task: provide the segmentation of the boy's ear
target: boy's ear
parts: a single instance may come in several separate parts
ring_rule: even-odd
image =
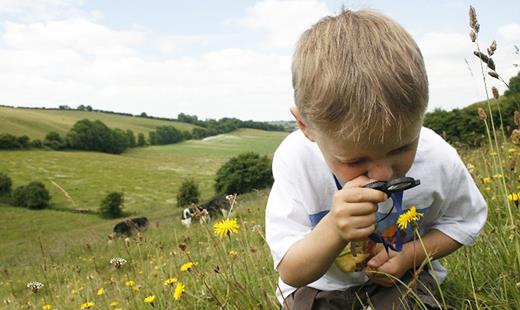
[[[305,137],[309,139],[310,141],[315,142],[315,139],[314,139],[310,129],[304,122],[296,106],[292,106],[290,109],[291,114],[293,115],[295,119],[298,126],[305,136]]]

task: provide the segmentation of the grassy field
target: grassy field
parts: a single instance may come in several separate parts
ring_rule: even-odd
[[[99,120],[106,124],[109,128],[119,128],[123,130],[132,130],[134,134],[143,133],[146,137],[149,132],[154,130],[159,126],[173,126],[180,130],[184,130],[191,131],[195,126],[190,124],[179,122],[158,120],[139,117],[134,117],[98,112],[91,112],[71,110],[52,110],[0,107],[0,133],[7,133],[17,136],[26,135],[33,139],[43,139],[48,132],[55,131],[64,136],[68,131],[78,120],[87,119],[94,121]]]
[[[264,236],[264,211],[268,189],[240,196],[234,217],[240,227],[222,240],[214,234],[213,223],[186,228],[180,225],[175,202],[176,189],[185,176],[193,177],[200,184],[204,200],[212,196],[213,177],[219,166],[232,156],[245,151],[253,151],[270,155],[286,134],[251,130],[241,130],[230,134],[168,146],[135,149],[120,156],[86,152],[17,151],[1,153],[0,171],[7,171],[17,186],[34,179],[41,179],[52,192],[54,207],[65,211],[52,210],[32,211],[0,205],[4,223],[0,228],[3,241],[0,245],[0,300],[2,309],[41,309],[45,304],[61,309],[85,309],[93,304],[92,309],[118,308],[125,309],[173,308],[186,309],[277,309],[277,303],[273,293],[276,289],[276,275]],[[475,246],[463,248],[442,261],[449,269],[449,277],[442,286],[443,297],[438,299],[440,305],[448,304],[458,309],[520,309],[520,274],[518,270],[518,202],[508,199],[506,195],[520,191],[516,164],[520,151],[517,146],[503,143],[496,153],[486,148],[460,152],[489,204],[488,221]],[[109,240],[107,236],[117,220],[104,220],[93,214],[79,214],[66,211],[76,208],[96,208],[106,193],[112,190],[125,190],[126,210],[151,218],[149,230],[128,239]],[[25,286],[31,281],[41,282],[45,285],[37,294]],[[116,269],[109,261],[118,256],[128,263]],[[49,180],[64,188],[74,200],[73,204]],[[173,293],[183,287],[184,291],[180,296]],[[195,263],[187,272],[185,263]],[[496,170],[499,157],[502,169]]]

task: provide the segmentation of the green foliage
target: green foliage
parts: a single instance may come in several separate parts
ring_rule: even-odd
[[[156,133],[155,131],[151,131],[150,133],[149,131],[149,139],[148,141],[150,145],[155,145],[156,143]]]
[[[509,81],[509,89],[504,92],[505,97],[506,96],[510,96],[516,94],[520,94],[520,71],[519,71],[516,76],[512,77]]]
[[[116,218],[121,216],[123,212],[122,211],[124,200],[123,193],[119,192],[111,192],[104,198],[100,206],[99,211],[101,216],[108,218]]]
[[[160,145],[171,144],[179,142],[183,140],[184,139],[183,134],[181,131],[176,128],[172,126],[161,126],[156,128],[155,135],[155,142],[154,144]]]
[[[17,140],[21,148],[28,148],[30,144],[30,140],[28,136],[26,135],[24,135],[19,137],[18,136]]]
[[[66,146],[65,140],[59,135],[59,133],[52,131],[47,134],[43,142],[43,145],[50,148],[54,150],[57,150],[64,149]]]
[[[188,179],[183,182],[180,187],[177,196],[177,207],[183,207],[191,205],[193,203],[198,203],[200,194],[198,185],[196,183],[193,179]]]
[[[9,134],[0,134],[0,149],[18,149],[21,147],[19,142],[16,136]]]
[[[260,156],[258,153],[248,152],[232,158],[227,162],[221,166],[217,173],[215,186],[216,192],[222,194],[245,193],[255,189],[260,189],[272,185],[273,181],[270,159],[266,156]]]
[[[34,148],[42,148],[43,146],[43,142],[39,139],[35,139],[31,141],[30,146]]]
[[[116,154],[120,154],[126,150],[129,146],[128,136],[127,133],[119,129],[112,130],[99,120],[94,121],[94,122],[87,119],[83,119],[75,123],[71,130],[69,132],[67,136],[71,148],[81,150],[88,150]]]
[[[133,131],[128,129],[127,131],[126,129],[126,133],[128,141],[128,146],[131,148],[137,146],[136,139],[135,135]]]
[[[0,196],[5,196],[5,195],[9,196],[11,193],[12,181],[10,177],[7,174],[0,172]]]
[[[137,146],[140,146],[141,147],[146,145],[146,142],[145,137],[143,133],[139,133],[137,139]]]
[[[424,126],[432,129],[444,137],[451,144],[468,147],[478,147],[485,143],[486,132],[485,123],[478,117],[478,108],[482,108],[488,113],[487,103],[477,103],[461,109],[455,109],[451,111],[446,111],[439,109],[430,112],[425,115]],[[518,109],[518,105],[513,97],[502,97],[498,100],[491,99],[491,106],[494,124],[498,131],[500,125],[499,106],[503,119],[504,129],[508,137],[512,129],[516,127],[513,119],[514,111]],[[488,114],[488,123],[491,116]]]
[[[21,186],[15,189],[13,193],[13,205],[32,209],[43,209],[49,207],[50,203],[50,195],[44,184],[38,181],[33,181],[27,185]]]

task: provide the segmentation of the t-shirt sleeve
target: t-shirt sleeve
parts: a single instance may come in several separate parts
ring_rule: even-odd
[[[456,241],[464,245],[473,245],[485,223],[487,216],[487,205],[483,197],[461,159],[456,155],[451,171],[449,182],[446,182],[447,187],[447,194],[441,206],[441,216],[433,224],[432,228],[437,229]]]
[[[296,242],[304,238],[312,229],[308,214],[301,200],[301,192],[291,177],[297,177],[290,168],[290,161],[285,160],[275,153],[273,160],[273,170],[274,182],[267,202],[266,213],[266,240],[270,248],[274,263],[275,270],[290,247]]]

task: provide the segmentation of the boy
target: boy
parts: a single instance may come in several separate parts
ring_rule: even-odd
[[[415,295],[428,307],[436,308],[440,304],[431,296],[447,272],[435,259],[432,269],[420,265],[429,255],[434,259],[448,255],[462,246],[473,244],[486,220],[487,206],[456,151],[434,132],[421,126],[428,99],[428,84],[422,56],[415,42],[403,28],[391,19],[372,11],[345,11],[336,16],[324,18],[302,35],[294,52],[292,69],[295,104],[291,111],[300,129],[287,137],[278,148],[273,158],[273,173],[275,180],[268,201],[266,212],[266,237],[272,253],[275,267],[280,276],[276,295],[285,309],[356,309],[366,304],[376,309],[397,309],[409,307]],[[399,214],[392,207],[392,200],[384,192],[362,186],[375,181],[389,181],[406,175],[420,180],[420,185],[404,192],[402,207],[405,211],[415,207],[420,220],[399,231],[396,224]],[[368,239],[372,233],[385,238],[391,245],[402,237],[402,251],[393,251]],[[412,227],[418,227],[423,247],[413,231]],[[409,293],[402,283],[409,284],[415,292]]]

